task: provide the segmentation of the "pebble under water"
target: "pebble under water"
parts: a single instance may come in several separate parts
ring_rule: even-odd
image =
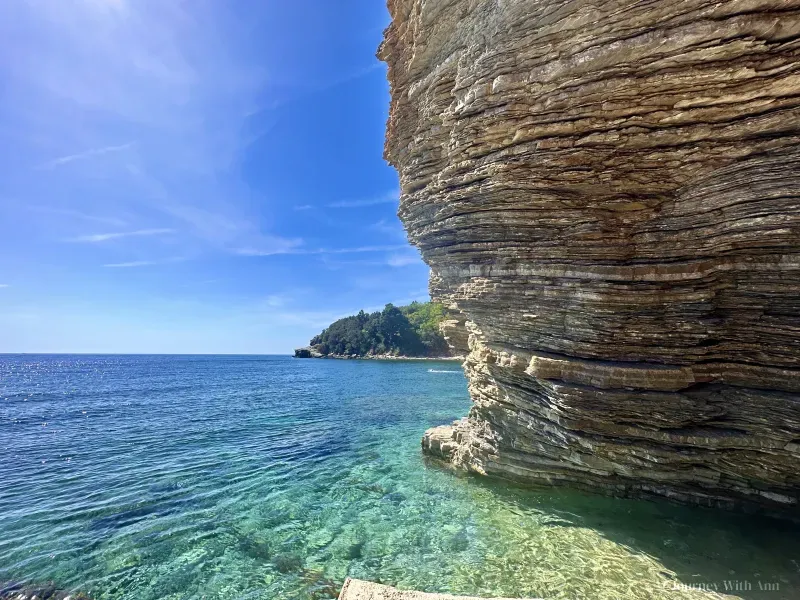
[[[424,429],[465,415],[470,405],[464,377],[454,363],[305,360],[274,356],[0,356],[0,582],[54,582],[59,588],[86,591],[94,600],[217,599],[334,599],[346,575],[381,582],[407,589],[490,596],[596,599],[711,598],[724,593],[747,599],[800,599],[800,528],[792,524],[665,503],[615,499],[560,489],[530,490],[460,474],[422,459],[419,441]]]

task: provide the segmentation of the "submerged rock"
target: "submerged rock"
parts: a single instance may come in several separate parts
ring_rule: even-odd
[[[63,590],[58,589],[55,584],[51,582],[41,585],[6,582],[8,583],[0,583],[0,600],[90,600],[90,598],[82,593],[73,593]]]
[[[365,545],[365,541],[359,541],[349,546],[346,554],[348,559],[353,560],[362,558]]]
[[[286,573],[302,571],[303,566],[303,561],[302,557],[292,554],[284,554],[275,555],[272,560],[275,567],[278,572],[286,574]]]
[[[398,213],[431,270],[431,295],[456,315],[444,330],[453,347],[469,347],[465,368],[474,405],[467,420],[426,433],[424,449],[469,471],[538,484],[565,484],[628,496],[658,496],[689,503],[800,516],[800,76],[799,72],[800,0],[731,2],[607,1],[388,0],[393,20],[378,55],[388,63],[392,95],[385,156],[399,171],[402,193]]]
[[[338,597],[339,585],[333,580],[325,576],[323,572],[314,570],[309,570],[303,574],[302,579],[304,583],[305,591],[310,600],[329,600]]]

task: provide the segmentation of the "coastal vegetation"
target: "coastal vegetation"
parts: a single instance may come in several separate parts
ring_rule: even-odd
[[[431,302],[420,303],[415,301],[408,305],[397,307],[390,303],[385,306],[383,310],[370,313],[361,310],[358,314],[340,319],[334,322],[311,340],[309,348],[298,350],[299,356],[369,356],[441,357],[450,355],[448,346],[438,327],[445,318],[443,305]]]

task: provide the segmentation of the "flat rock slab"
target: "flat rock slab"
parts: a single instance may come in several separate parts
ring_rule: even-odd
[[[436,594],[413,591],[404,591],[385,585],[349,578],[345,581],[338,600],[514,600],[500,598],[490,599],[467,596],[457,596],[446,594]]]

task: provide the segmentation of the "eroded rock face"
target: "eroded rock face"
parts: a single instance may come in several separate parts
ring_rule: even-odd
[[[460,357],[465,356],[469,353],[469,335],[466,326],[466,321],[464,315],[457,311],[450,311],[449,317],[441,322],[439,326],[440,331],[452,351],[452,355]]]
[[[467,470],[530,482],[575,485],[622,495],[657,495],[692,503],[800,514],[800,75],[800,0],[667,1],[443,0],[389,0],[393,21],[378,55],[388,63],[392,97],[385,156],[399,170],[402,192],[399,214],[432,271],[432,296],[462,314],[471,350],[465,364],[474,405],[467,420],[426,434],[425,447]]]

